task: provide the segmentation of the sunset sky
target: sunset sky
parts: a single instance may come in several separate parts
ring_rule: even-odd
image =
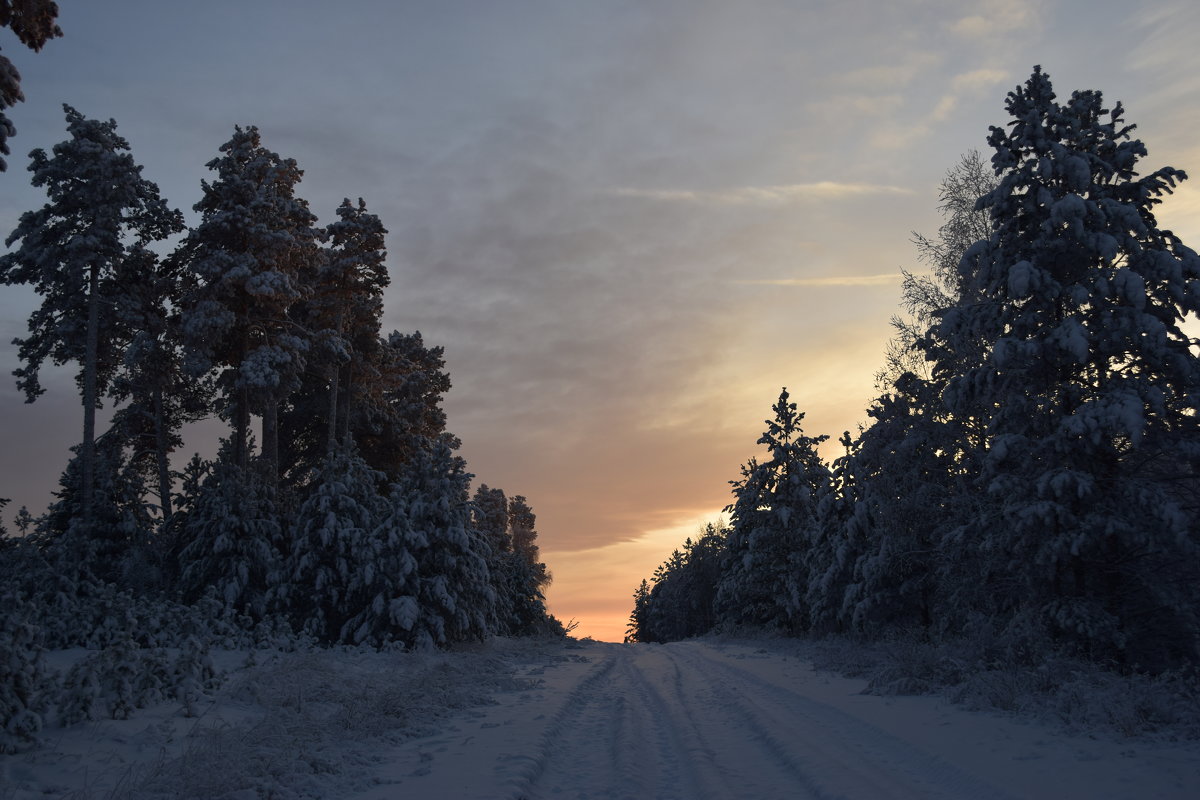
[[[963,152],[986,147],[987,126],[1005,124],[1004,96],[1041,63],[1063,99],[1074,89],[1102,89],[1110,102],[1121,99],[1149,150],[1146,171],[1167,164],[1200,172],[1200,5],[1193,2],[958,0],[801,2],[744,0],[284,1],[61,0],[63,36],[36,55],[0,30],[0,47],[22,72],[26,102],[7,112],[18,128],[8,173],[0,174],[0,234],[12,231],[21,212],[43,205],[45,196],[28,185],[27,152],[65,139],[64,101],[90,117],[115,118],[145,173],[193,223],[205,167],[237,124],[259,126],[265,146],[297,161],[306,172],[299,191],[324,224],[344,197],[362,197],[390,230],[385,329],[421,330],[427,343],[443,345],[453,386],[445,405],[476,480],[527,497],[537,515],[543,555],[553,573],[552,612],[581,621],[577,633],[620,641],[636,583],[729,501],[729,482],[750,455],[782,385],[806,413],[805,431],[836,436],[863,420],[899,296],[899,269],[917,269],[911,231],[937,232],[937,183]],[[0,286],[0,494],[39,513],[81,432],[72,370],[57,371],[37,404],[25,405],[8,373],[19,365],[10,339],[22,335],[35,296],[25,289]],[[1199,181],[1177,193],[1159,217],[1193,247],[1200,246]],[[191,445],[212,453],[206,437]]]

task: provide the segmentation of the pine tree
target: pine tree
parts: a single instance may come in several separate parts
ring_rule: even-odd
[[[154,253],[139,247],[132,251],[122,266],[116,303],[118,315],[133,334],[123,356],[122,368],[114,377],[112,393],[115,400],[124,403],[113,422],[113,428],[121,430],[132,452],[133,461],[142,471],[147,482],[156,486],[163,525],[169,524],[172,513],[173,478],[169,457],[183,443],[179,432],[183,425],[202,419],[208,414],[212,388],[208,380],[197,380],[185,374],[182,368],[182,349],[178,321],[178,307],[183,277],[178,259],[159,259]]]
[[[807,610],[804,600],[808,575],[804,574],[803,554],[816,516],[817,497],[830,481],[828,468],[823,464],[815,448],[829,437],[804,435],[800,426],[803,416],[784,388],[774,408],[775,418],[766,422],[767,429],[757,442],[767,446],[769,458],[761,463],[753,459],[742,468],[742,480],[733,482],[735,502],[725,509],[732,514],[727,546],[727,560],[717,597],[718,616],[726,623],[774,626],[806,626]]]
[[[1042,629],[1095,655],[1117,655],[1128,662],[1161,664],[1198,653],[1195,581],[1197,546],[1194,521],[1173,486],[1193,484],[1198,442],[1197,417],[1200,364],[1180,323],[1200,309],[1200,258],[1171,232],[1159,229],[1152,210],[1186,175],[1170,166],[1139,177],[1135,167],[1147,150],[1124,121],[1121,103],[1106,109],[1099,91],[1076,91],[1064,105],[1057,102],[1048,76],[1037,67],[1028,81],[1008,95],[1009,126],[991,128],[992,163],[1001,184],[979,202],[992,216],[992,235],[966,252],[959,270],[980,292],[980,302],[947,310],[933,335],[947,346],[935,351],[935,376],[948,381],[946,400],[952,414],[987,413],[987,448],[982,477],[994,516],[981,518],[960,536],[960,546],[989,554],[980,590],[990,596],[1013,636],[1039,637]],[[962,371],[950,351],[962,340],[985,342],[986,362]]]
[[[204,196],[195,206],[202,219],[186,240],[179,255],[194,275],[184,299],[181,328],[188,347],[187,367],[195,377],[218,370],[217,384],[224,397],[224,414],[232,421],[234,458],[238,466],[247,467],[249,455],[247,434],[251,414],[262,414],[262,454],[270,477],[278,473],[278,411],[281,402],[298,387],[309,347],[309,331],[293,317],[292,307],[308,293],[320,258],[314,215],[294,191],[303,174],[293,159],[284,159],[262,146],[258,129],[236,127],[233,137],[220,148],[223,155],[207,163],[217,179],[202,184]]]
[[[370,356],[379,349],[379,336],[382,314],[382,293],[389,283],[384,236],[388,233],[377,216],[368,212],[361,197],[356,206],[346,198],[337,210],[338,220],[327,226],[326,233],[330,243],[329,257],[318,275],[317,295],[313,303],[318,329],[328,331],[337,357],[330,361],[328,439],[330,449],[339,437],[346,446],[356,376],[369,377]],[[338,425],[339,415],[346,423]]]
[[[433,441],[444,440],[451,449],[458,448],[458,440],[446,431],[446,415],[440,404],[451,383],[445,368],[443,347],[426,347],[420,331],[405,335],[395,331],[380,340],[380,347],[374,351],[361,377],[355,381],[351,426],[353,438],[369,466],[385,473],[391,481],[399,480],[407,465]]]
[[[9,27],[22,43],[37,53],[48,40],[64,35],[56,22],[58,11],[57,4],[51,0],[0,0],[0,27]],[[10,60],[0,55],[0,156],[7,156],[11,152],[6,141],[17,133],[12,123],[3,112],[24,99],[20,86],[21,76]],[[0,157],[0,173],[8,168],[4,158]]]
[[[0,280],[7,284],[31,284],[44,299],[29,321],[30,337],[16,341],[25,366],[15,371],[28,403],[44,392],[39,381],[39,369],[47,358],[56,364],[78,363],[84,415],[81,462],[84,520],[90,522],[90,501],[94,470],[95,411],[120,363],[120,355],[134,333],[117,312],[124,262],[146,244],[182,231],[182,217],[160,198],[157,186],[141,177],[141,168],[133,160],[128,142],[116,133],[116,123],[86,119],[70,106],[64,106],[70,138],[54,147],[52,157],[39,148],[31,152],[32,185],[45,188],[50,202],[37,211],[25,212],[5,243],[21,242],[18,250],[0,257]]]

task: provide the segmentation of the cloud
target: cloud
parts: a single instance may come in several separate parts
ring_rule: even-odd
[[[780,205],[792,202],[816,199],[837,199],[846,197],[913,194],[911,190],[895,186],[874,184],[822,181],[810,183],[767,186],[751,186],[712,191],[676,190],[653,190],[626,188],[618,188],[612,192],[615,196],[638,198],[671,202],[682,202],[706,205]]]
[[[1034,6],[1026,0],[991,0],[982,5],[979,12],[962,17],[949,24],[949,30],[954,34],[966,39],[979,40],[998,35],[1026,29],[1033,27],[1037,20],[1036,12]]]
[[[808,287],[845,287],[887,285],[901,282],[902,274],[898,273],[851,276],[832,276],[782,279],[736,280],[732,282],[741,285],[783,286]]]
[[[1008,74],[1001,70],[984,68],[957,75],[952,79],[950,91],[941,97],[932,114],[932,119],[939,122],[946,119],[962,99],[966,97],[975,96],[1006,79]]]
[[[911,84],[921,72],[939,63],[941,57],[931,52],[913,52],[905,54],[901,63],[896,63],[861,68],[838,74],[833,77],[833,82],[843,86],[871,91],[903,88]]]

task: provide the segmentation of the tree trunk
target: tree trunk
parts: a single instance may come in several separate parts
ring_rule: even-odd
[[[278,400],[271,400],[265,406],[262,417],[262,432],[261,455],[267,466],[269,478],[273,484],[277,480],[279,472],[278,441]]]
[[[155,434],[160,503],[164,526],[170,523],[172,513],[171,488],[171,481],[168,458],[168,439],[164,415],[164,407],[161,387],[155,387],[153,394]]]
[[[234,459],[237,466],[244,469],[248,466],[248,449],[247,438],[249,422],[247,390],[244,388],[237,390],[234,413]]]
[[[338,399],[340,378],[338,368],[334,365],[330,379],[329,394],[329,407],[327,428],[327,455],[332,456],[335,450],[337,442]]]
[[[99,325],[99,299],[98,295],[99,265],[94,263],[90,268],[83,390],[84,421],[83,440],[81,447],[82,516],[85,525],[90,526],[93,514],[93,507],[95,447],[95,418],[97,399],[97,372]]]
[[[339,381],[340,381],[339,369],[335,361],[331,369],[328,428],[327,437],[327,452],[330,456],[334,453],[338,439],[337,430]],[[339,308],[335,329],[337,336],[341,338],[343,326],[343,314]]]
[[[342,426],[340,435],[342,446],[347,448],[351,445],[350,436],[350,419],[352,407],[353,375],[353,359],[347,365],[345,372],[345,380],[344,397],[341,414],[342,418]]]

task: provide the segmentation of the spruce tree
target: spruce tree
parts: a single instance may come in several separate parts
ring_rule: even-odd
[[[933,334],[944,346],[935,352],[935,376],[947,381],[946,402],[955,415],[986,413],[987,437],[982,479],[994,516],[981,518],[959,538],[960,546],[989,554],[978,588],[994,602],[1009,634],[1034,641],[1046,634],[1093,654],[1156,666],[1199,654],[1194,586],[1198,550],[1194,522],[1176,487],[1195,484],[1200,364],[1181,323],[1200,309],[1200,258],[1171,232],[1158,228],[1153,209],[1186,175],[1168,166],[1139,177],[1138,162],[1148,152],[1125,122],[1122,104],[1107,108],[1099,91],[1078,91],[1059,104],[1048,76],[1039,68],[1006,99],[1011,123],[991,129],[992,163],[1001,183],[979,203],[991,213],[992,235],[966,252],[959,271],[979,291],[980,301],[946,310]],[[963,371],[952,351],[962,341],[983,341],[986,361]]]
[[[21,243],[15,251],[0,257],[0,282],[31,285],[44,300],[29,320],[30,336],[16,341],[24,367],[14,371],[29,403],[44,392],[39,381],[40,366],[48,359],[57,364],[78,363],[84,415],[81,451],[82,515],[86,524],[91,522],[91,491],[94,481],[95,412],[120,363],[122,352],[134,333],[119,312],[125,262],[143,246],[181,231],[183,218],[160,198],[157,186],[143,177],[126,140],[116,133],[116,122],[89,120],[69,106],[64,106],[70,138],[53,147],[53,156],[38,148],[31,153],[32,185],[45,188],[50,202],[40,209],[24,213],[5,244]]]
[[[270,587],[279,582],[285,549],[282,514],[277,506],[276,490],[271,479],[257,463],[241,468],[225,453],[216,463],[188,508],[180,532],[180,594],[185,602],[195,603],[210,593],[227,608],[261,619],[267,614]]]
[[[735,502],[725,509],[731,513],[726,562],[717,596],[718,615],[725,623],[773,626],[804,626],[808,623],[805,596],[807,581],[802,557],[815,519],[817,498],[830,481],[829,472],[815,449],[827,436],[808,437],[799,426],[804,416],[790,400],[785,387],[773,409],[776,414],[757,443],[767,446],[768,458],[760,463],[753,459],[743,467],[743,479],[733,482]]]
[[[418,605],[419,615],[411,640],[418,646],[441,645],[487,635],[494,630],[495,593],[487,562],[487,544],[469,523],[468,490],[471,475],[465,471],[465,464],[443,439],[420,451],[406,468],[402,480],[393,487],[392,501],[407,521],[414,545],[419,585]]]

